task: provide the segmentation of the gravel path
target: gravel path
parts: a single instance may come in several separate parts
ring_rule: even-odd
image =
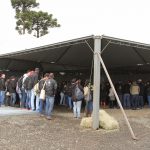
[[[81,120],[72,118],[72,113],[64,108],[55,108],[53,116],[53,120],[49,121],[44,118],[46,117],[41,117],[37,114],[32,114],[8,116],[0,116],[0,150],[150,150],[150,109],[146,108],[141,110],[127,110],[126,112],[135,134],[139,139],[138,141],[132,140],[129,132],[122,115],[120,109],[105,109],[108,113],[115,117],[119,121],[120,127],[120,131],[106,131],[101,129],[96,131],[91,129],[84,129],[79,126]]]

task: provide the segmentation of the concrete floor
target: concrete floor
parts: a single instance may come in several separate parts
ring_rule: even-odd
[[[4,116],[17,115],[22,115],[31,114],[35,114],[38,113],[34,111],[34,113],[32,110],[28,110],[14,107],[8,107],[10,106],[7,107],[3,106],[1,107],[0,108],[0,116]]]

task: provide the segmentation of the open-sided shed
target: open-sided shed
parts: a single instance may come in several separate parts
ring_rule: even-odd
[[[94,60],[94,87],[93,102],[94,100],[93,107],[93,128],[97,129],[99,125],[98,116],[99,107],[100,75],[100,62],[99,58],[97,54],[99,53],[103,59],[106,66],[110,71],[117,72],[125,72],[129,71],[134,72],[140,67],[142,72],[150,72],[150,45],[131,41],[119,39],[111,37],[105,36],[96,36],[93,35],[85,37],[57,43],[43,46],[20,51],[7,54],[0,55],[0,69],[6,71],[14,71],[21,72],[37,67],[41,68],[44,72],[49,71],[61,72],[62,71],[87,71],[91,70],[92,60]]]

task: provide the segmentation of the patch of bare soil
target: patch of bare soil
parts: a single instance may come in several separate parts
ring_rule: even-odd
[[[106,131],[102,129],[96,131],[92,129],[84,129],[80,127],[80,119],[73,118],[72,112],[67,110],[64,108],[55,108],[52,120],[46,120],[45,117],[41,117],[37,114],[30,115],[6,116],[0,117],[0,150],[150,150],[150,109],[146,108],[141,110],[126,110],[126,112],[134,132],[139,139],[138,141],[132,140],[129,131],[127,127],[120,109],[106,109],[107,112],[113,116],[119,121],[120,129],[119,131]]]

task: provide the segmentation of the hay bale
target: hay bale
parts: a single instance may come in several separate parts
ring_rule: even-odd
[[[119,123],[105,111],[104,110],[100,110],[99,112],[100,126],[102,128],[106,130],[110,130],[119,129]],[[83,118],[82,119],[80,125],[81,126],[85,128],[92,128],[92,117],[85,117]]]
[[[104,129],[109,130],[119,129],[119,124],[117,120],[116,120],[105,111],[104,110],[100,110],[99,112],[100,126],[100,127]]]
[[[91,128],[92,126],[92,117],[86,117],[82,118],[80,125],[82,127],[87,128]]]

